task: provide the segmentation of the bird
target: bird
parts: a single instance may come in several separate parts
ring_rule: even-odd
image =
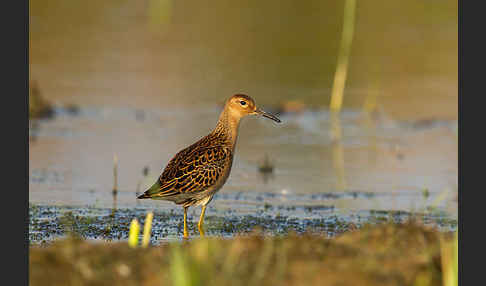
[[[206,236],[203,227],[205,210],[215,194],[220,190],[227,180],[231,171],[239,129],[240,120],[249,115],[260,115],[278,123],[282,121],[274,115],[257,108],[255,101],[248,95],[239,93],[232,96],[227,99],[218,119],[216,126],[210,133],[193,144],[179,151],[169,162],[155,183],[136,199],[150,199],[171,201],[183,207],[184,213],[184,229],[183,238],[188,239],[187,220],[187,209],[192,206],[202,206],[198,227],[200,237]]]

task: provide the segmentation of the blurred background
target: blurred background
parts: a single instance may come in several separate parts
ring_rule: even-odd
[[[350,212],[374,209],[397,210],[416,210],[433,205],[453,216],[457,216],[458,21],[456,0],[357,1],[341,112],[335,117],[328,111],[343,33],[344,1],[253,1],[187,1],[159,0],[50,1],[30,0],[30,107],[39,106],[47,111],[31,111],[29,154],[29,201],[36,203],[110,206],[112,202],[114,156],[117,156],[117,179],[118,205],[130,207],[176,208],[174,204],[150,201],[136,202],[135,195],[154,181],[175,153],[211,131],[225,100],[234,93],[245,93],[253,97],[262,108],[278,114],[284,123],[279,125],[262,118],[246,118],[242,123],[232,175],[212,205],[216,209],[236,209],[244,214],[263,204],[324,204],[333,206],[332,212]],[[359,194],[321,199],[316,193]],[[242,202],[238,194],[247,195]]]

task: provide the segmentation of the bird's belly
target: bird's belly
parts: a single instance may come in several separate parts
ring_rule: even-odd
[[[227,179],[229,176],[229,171],[228,171],[219,179],[212,185],[209,187],[203,192],[201,193],[204,193],[204,197],[213,195],[221,189],[227,180]]]
[[[210,201],[210,198],[221,189],[226,182],[229,176],[231,169],[231,163],[233,162],[230,162],[230,166],[215,183],[207,188],[207,189],[200,193],[200,200],[205,200],[207,197]],[[198,205],[203,204],[198,202]]]

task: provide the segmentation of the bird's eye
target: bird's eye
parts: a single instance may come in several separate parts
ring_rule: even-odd
[[[244,101],[240,101],[240,103],[242,106],[246,105],[246,102]]]

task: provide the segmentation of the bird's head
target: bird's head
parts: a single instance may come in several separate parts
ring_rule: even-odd
[[[268,118],[280,123],[281,121],[274,115],[266,112],[257,107],[254,100],[250,96],[243,94],[235,94],[229,98],[226,104],[226,107],[232,116],[239,118],[242,118],[248,115],[260,115]]]

